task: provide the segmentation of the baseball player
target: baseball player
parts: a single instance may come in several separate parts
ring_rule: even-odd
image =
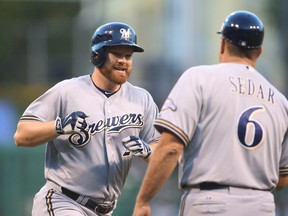
[[[271,192],[275,187],[281,188],[288,184],[288,103],[285,97],[255,69],[257,59],[262,51],[262,43],[264,35],[264,27],[260,19],[253,13],[246,11],[236,11],[228,16],[225,20],[220,33],[222,35],[220,53],[220,64],[208,66],[207,65],[192,67],[184,72],[168,96],[154,125],[161,134],[160,140],[150,160],[146,174],[136,201],[134,216],[147,216],[152,214],[148,203],[168,178],[176,166],[179,159],[179,185],[183,192],[179,214],[185,216],[215,215],[228,216],[275,216],[275,206],[273,196]]]
[[[32,211],[32,216],[58,216],[62,215],[77,216],[90,216],[101,215],[110,216],[115,208],[134,156],[140,157],[147,161],[159,134],[153,127],[153,121],[158,113],[158,109],[151,96],[146,90],[132,85],[127,80],[132,70],[132,56],[134,52],[143,52],[144,50],[137,44],[135,31],[127,23],[113,22],[101,26],[96,30],[92,38],[91,53],[91,61],[95,67],[92,75],[86,75],[59,82],[29,105],[20,119],[14,138],[17,146],[31,147],[46,143],[45,177],[47,182],[35,196]]]

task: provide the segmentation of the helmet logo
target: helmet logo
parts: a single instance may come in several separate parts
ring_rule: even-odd
[[[121,39],[127,40],[130,39],[131,35],[130,28],[127,29],[127,30],[123,28],[121,28],[120,31],[121,35]]]

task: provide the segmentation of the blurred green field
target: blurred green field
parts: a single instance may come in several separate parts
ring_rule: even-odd
[[[42,146],[34,148],[27,148],[17,147],[13,145],[10,147],[0,148],[0,169],[1,173],[0,184],[2,195],[0,198],[0,216],[30,216],[34,194],[44,185],[44,158],[45,146]],[[118,202],[117,208],[114,212],[113,216],[128,216],[132,214],[135,198],[141,183],[142,176],[144,173],[145,164],[139,163],[136,161],[129,174],[122,194]],[[161,215],[172,215],[176,216],[180,200],[180,192],[177,188],[177,175],[175,173],[170,180],[159,193],[154,200],[154,209],[158,212],[164,212]],[[277,216],[288,216],[288,187],[286,189],[278,192],[274,192],[277,206]]]
[[[0,183],[0,189],[2,193],[0,197],[0,216],[31,216],[31,210],[34,194],[44,185],[44,165],[45,145],[34,148],[29,148],[17,147],[13,144],[6,147],[0,148],[0,170],[1,174]],[[128,177],[122,194],[118,202],[117,208],[114,212],[113,216],[127,216],[132,214],[135,198],[139,188],[146,164],[142,160],[141,162],[135,161],[137,163],[131,169],[129,177]],[[168,204],[168,207],[172,209],[172,211],[170,210],[171,215],[176,215],[172,213],[177,211],[179,200],[180,202],[180,193],[177,188],[177,179],[175,175],[172,182],[173,186],[168,185],[162,190],[168,192],[168,196],[164,193],[164,203],[160,202],[157,208],[166,209],[168,208],[164,204]],[[169,187],[169,191],[165,189]]]

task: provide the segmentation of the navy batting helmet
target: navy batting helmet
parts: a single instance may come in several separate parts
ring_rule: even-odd
[[[96,66],[99,67],[104,64],[106,60],[106,56],[105,47],[122,45],[129,46],[133,47],[135,53],[136,52],[141,52],[145,51],[141,47],[137,45],[137,38],[136,33],[133,28],[128,25],[124,23],[118,22],[113,22],[102,25],[98,28],[95,32],[92,37],[91,50],[91,57],[90,61]]]
[[[261,20],[254,14],[248,11],[242,11],[238,11],[234,12],[227,16],[227,17],[222,25],[221,29],[218,33],[222,34],[222,37],[229,42],[239,47],[250,49],[255,49],[261,47],[263,41],[264,35],[264,26]]]

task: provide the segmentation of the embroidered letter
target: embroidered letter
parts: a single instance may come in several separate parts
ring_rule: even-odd
[[[131,36],[131,33],[129,27],[127,30],[123,28],[121,30],[120,28],[121,38],[122,39],[129,40]]]

